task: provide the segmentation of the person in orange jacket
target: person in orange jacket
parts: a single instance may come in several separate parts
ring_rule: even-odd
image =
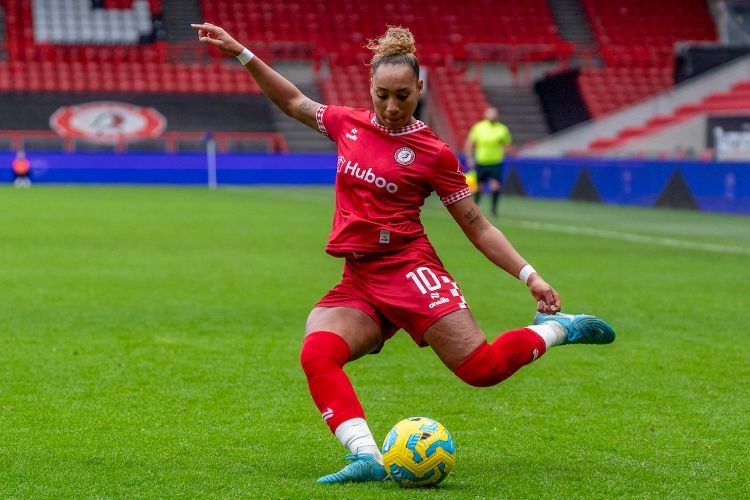
[[[15,158],[12,163],[12,168],[14,176],[14,185],[17,187],[29,187],[31,183],[29,175],[30,173],[30,166],[29,161],[26,159],[24,150],[19,150],[17,153]]]

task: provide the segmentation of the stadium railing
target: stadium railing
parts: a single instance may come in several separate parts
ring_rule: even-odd
[[[83,137],[63,137],[51,131],[27,130],[0,130],[0,149],[13,150],[31,150],[77,152],[92,151],[109,151],[117,153],[132,152],[163,152],[168,153],[205,151],[206,134],[202,132],[166,132],[157,138],[145,139],[123,139],[99,141]],[[263,151],[271,153],[285,153],[289,151],[284,135],[277,132],[214,132],[211,137],[216,141],[217,152],[234,152]]]

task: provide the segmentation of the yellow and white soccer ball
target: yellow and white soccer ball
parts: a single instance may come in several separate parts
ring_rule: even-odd
[[[411,417],[398,422],[386,436],[382,449],[384,466],[389,476],[402,487],[416,487],[438,484],[449,475],[455,462],[455,446],[451,435],[443,425],[432,419],[424,417]]]

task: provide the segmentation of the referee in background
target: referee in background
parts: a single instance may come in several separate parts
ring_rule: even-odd
[[[474,124],[470,130],[465,143],[465,157],[470,170],[476,170],[478,186],[475,195],[475,200],[478,205],[481,197],[489,181],[492,196],[491,212],[493,216],[498,216],[498,205],[502,186],[503,164],[505,153],[505,148],[511,144],[512,140],[511,134],[507,126],[499,121],[499,110],[495,107],[488,107],[484,114],[484,119]]]

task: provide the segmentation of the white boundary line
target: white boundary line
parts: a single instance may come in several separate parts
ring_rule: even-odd
[[[659,237],[627,232],[598,229],[572,225],[544,223],[532,221],[518,220],[506,220],[505,223],[527,229],[576,235],[584,235],[608,239],[657,245],[668,247],[728,254],[750,255],[750,248],[698,242],[671,238]]]

